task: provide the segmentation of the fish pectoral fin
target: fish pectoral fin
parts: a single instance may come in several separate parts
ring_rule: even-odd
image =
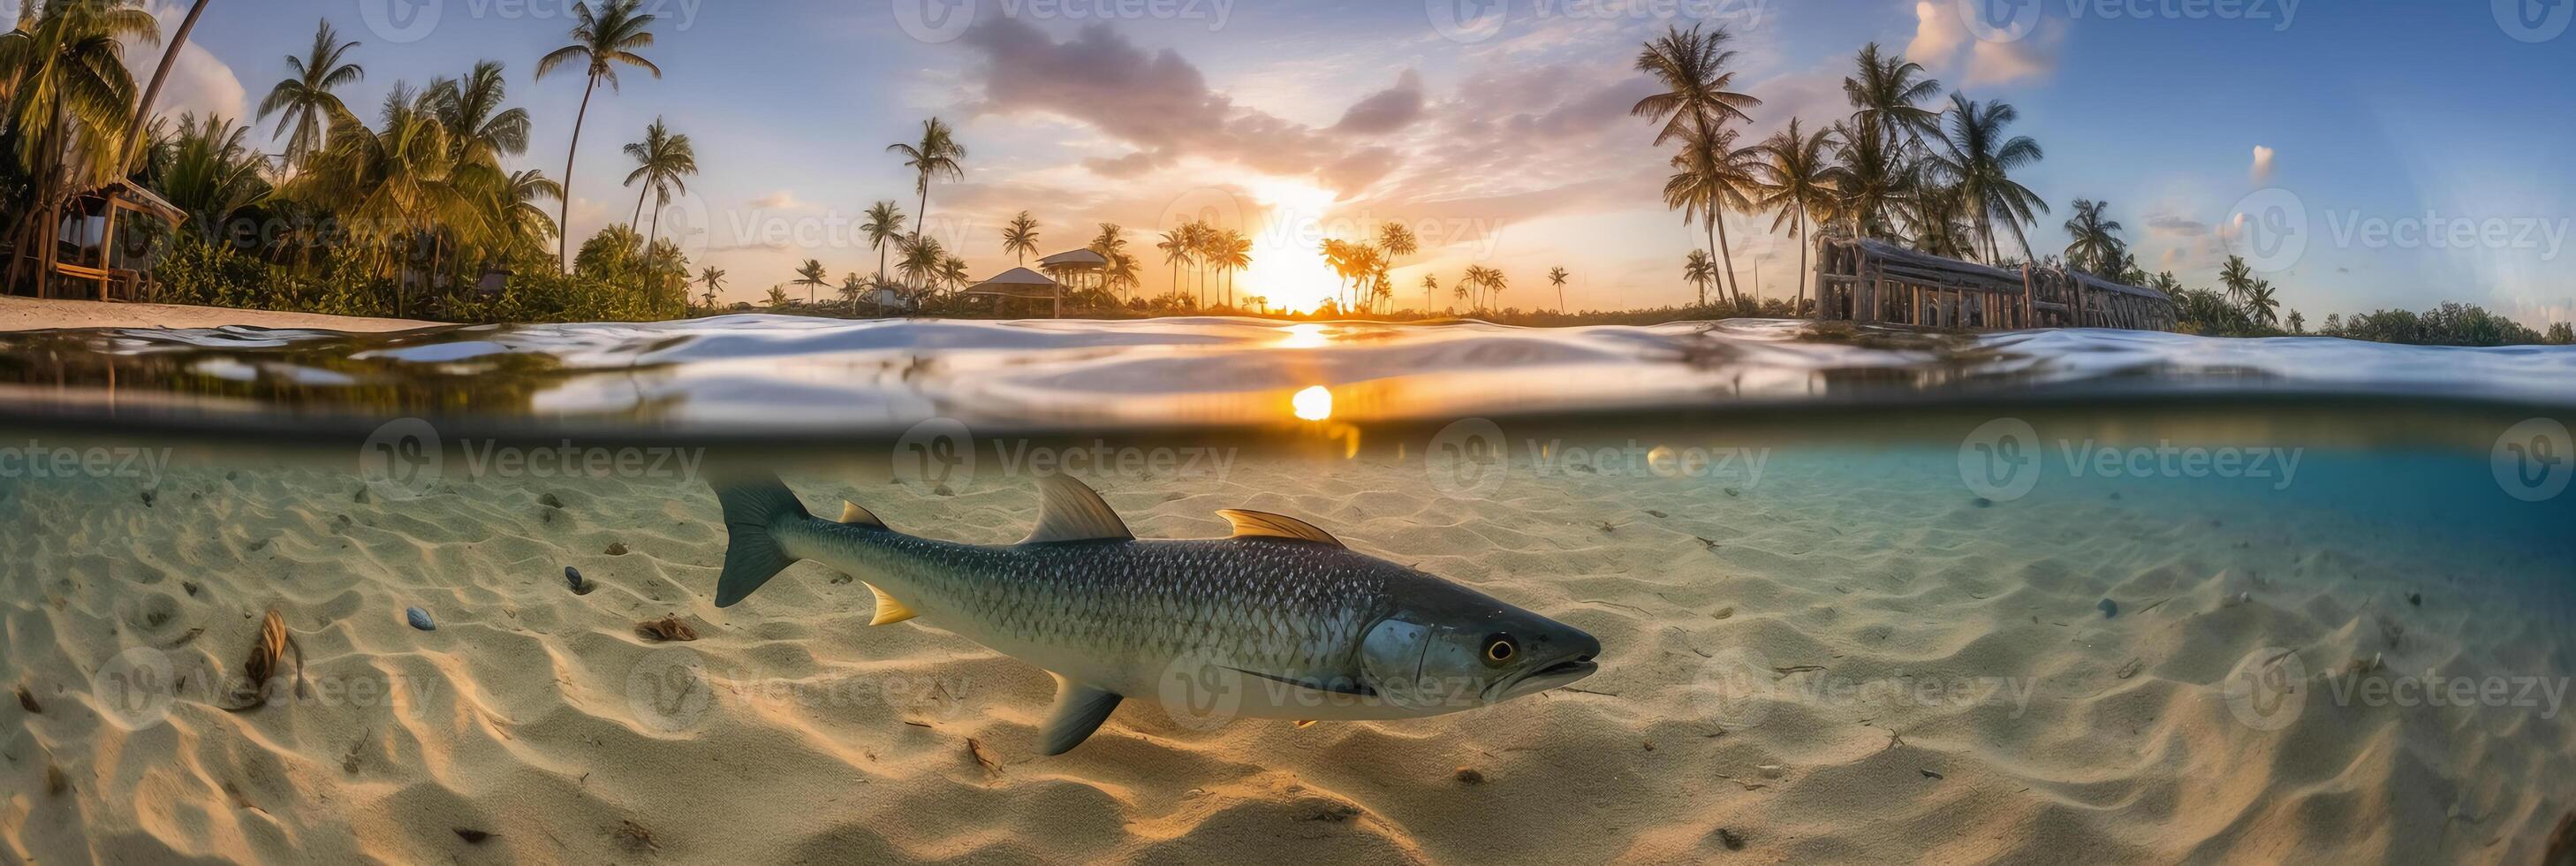
[[[1078,480],[1062,474],[1039,477],[1042,499],[1038,524],[1022,544],[1095,540],[1130,540],[1134,537],[1114,510],[1093,490]]]
[[[915,618],[919,614],[872,583],[867,583],[868,588],[873,592],[876,604],[874,616],[869,624],[873,626],[891,624]]]
[[[1330,683],[1316,682],[1252,671],[1239,668],[1228,667],[1224,668],[1246,675],[1320,692],[1358,697],[1374,697],[1376,692],[1364,684],[1334,682]]]
[[[1058,685],[1057,698],[1041,731],[1044,755],[1062,755],[1086,740],[1109,716],[1123,699],[1121,695],[1070,680],[1059,674],[1055,675]]]
[[[1232,527],[1232,536],[1237,538],[1256,537],[1298,540],[1330,545],[1336,547],[1346,547],[1343,543],[1325,531],[1301,520],[1277,514],[1239,509],[1221,509],[1216,513],[1228,520]]]

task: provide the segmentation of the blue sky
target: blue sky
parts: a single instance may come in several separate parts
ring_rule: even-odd
[[[809,257],[840,273],[874,271],[875,257],[848,226],[878,198],[915,210],[911,177],[883,147],[912,136],[925,116],[948,118],[970,149],[965,182],[933,187],[933,230],[981,276],[1013,264],[999,249],[999,224],[1023,208],[1039,217],[1046,250],[1079,247],[1104,219],[1130,226],[1156,291],[1171,279],[1151,245],[1154,226],[1184,212],[1237,221],[1263,242],[1240,291],[1291,300],[1329,292],[1308,248],[1323,236],[1360,236],[1385,219],[1407,221],[1429,242],[1396,273],[1399,303],[1420,306],[1423,273],[1448,286],[1468,263],[1500,267],[1514,280],[1504,304],[1554,305],[1542,274],[1556,264],[1575,272],[1566,303],[1581,308],[1685,301],[1678,263],[1701,236],[1657,201],[1664,155],[1623,108],[1647,87],[1631,67],[1639,41],[1670,24],[1703,21],[1733,30],[1741,88],[1768,103],[1753,112],[1757,136],[1793,115],[1819,125],[1849,113],[1838,86],[1863,42],[1907,53],[1950,88],[2013,103],[2048,156],[2020,178],[2052,205],[2030,236],[2039,251],[2061,250],[2072,198],[2107,199],[2143,263],[2205,285],[2232,243],[2248,243],[2239,201],[2291,205],[2271,237],[2298,236],[2304,251],[2257,256],[2289,305],[2309,315],[2471,300],[2536,324],[2576,318],[2568,223],[2576,204],[2568,142],[2576,141],[2576,2],[2530,7],[2539,28],[2520,29],[2521,0],[2339,2],[2267,0],[2003,0],[1983,11],[1946,0],[1507,0],[1498,19],[1466,0],[1464,30],[1451,0],[1293,3],[1256,0],[806,0],[745,3],[654,0],[663,80],[634,72],[592,104],[574,188],[576,238],[634,212],[619,148],[658,115],[695,140],[704,174],[663,219],[699,262],[730,270],[729,298],[754,299]],[[535,143],[519,163],[559,177],[582,82],[571,74],[531,81],[537,58],[565,41],[569,0],[214,0],[165,107],[240,113],[278,80],[324,18],[358,41],[368,78],[345,98],[371,107],[393,83],[459,72],[483,57],[508,63],[514,98],[537,116]],[[1764,217],[1736,216],[1728,226],[1747,290],[1793,291],[1799,249]]]

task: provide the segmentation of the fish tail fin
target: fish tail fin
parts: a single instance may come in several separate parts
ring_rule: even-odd
[[[799,559],[784,552],[775,533],[777,528],[788,519],[805,520],[812,518],[793,492],[776,475],[762,472],[712,482],[720,502],[729,538],[715,599],[717,607],[731,607]]]

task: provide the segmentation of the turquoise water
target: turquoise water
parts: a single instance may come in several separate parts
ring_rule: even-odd
[[[2576,795],[2576,708],[2560,708],[2576,659],[2576,350],[2432,348],[2089,331],[1963,336],[1747,322],[1559,330],[1171,319],[1143,323],[851,322],[741,315],[673,324],[446,328],[379,336],[245,330],[0,335],[0,667],[42,710],[0,709],[0,769],[22,793],[0,815],[0,848],[34,860],[432,860],[473,849],[531,859],[997,858],[1188,860],[1237,856],[1248,837],[1322,861],[1702,860],[1747,853],[1795,860],[2336,858],[2532,862]],[[930,617],[880,627],[868,588],[820,564],[796,565],[738,607],[711,604],[730,534],[710,480],[774,471],[820,516],[854,501],[902,533],[1007,546],[1037,522],[1034,476],[1067,473],[1095,489],[1140,539],[1222,536],[1225,507],[1293,515],[1362,553],[1460,583],[1599,638],[1600,671],[1552,691],[1424,718],[1292,726],[1195,714],[1131,694],[1093,738],[1060,757],[1038,754],[1053,686],[1037,662],[978,646]],[[270,706],[231,714],[262,613],[275,610],[309,659],[312,694],[269,682]],[[636,629],[667,616],[697,635],[669,642]]]

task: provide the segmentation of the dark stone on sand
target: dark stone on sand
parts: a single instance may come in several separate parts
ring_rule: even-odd
[[[1454,777],[1458,782],[1469,785],[1481,785],[1487,781],[1486,777],[1478,770],[1468,767],[1460,767],[1455,770]]]
[[[2101,611],[2105,619],[2115,618],[2118,614],[2119,607],[2115,601],[2106,598],[2097,603],[2097,609]]]
[[[1972,500],[1972,505],[1977,508],[1989,508],[1995,505],[1993,501],[1985,497],[1977,497]]]
[[[540,496],[539,501],[541,505],[552,508],[563,508],[564,505],[561,499],[554,493],[547,493]]]
[[[1731,851],[1742,850],[1746,844],[1745,837],[1730,828],[1721,828],[1716,829],[1716,835],[1721,845]]]
[[[429,613],[420,607],[414,606],[406,609],[406,620],[413,628],[424,631],[434,631],[436,627]]]
[[[604,555],[617,556],[622,556],[629,552],[628,548],[621,542],[613,542],[604,549]]]
[[[586,595],[594,588],[575,567],[565,566],[564,575],[570,589],[577,594]]]
[[[2420,593],[2414,592],[2410,592],[2407,597],[2411,606],[2417,607],[2421,607],[2422,603],[2422,599]]]

